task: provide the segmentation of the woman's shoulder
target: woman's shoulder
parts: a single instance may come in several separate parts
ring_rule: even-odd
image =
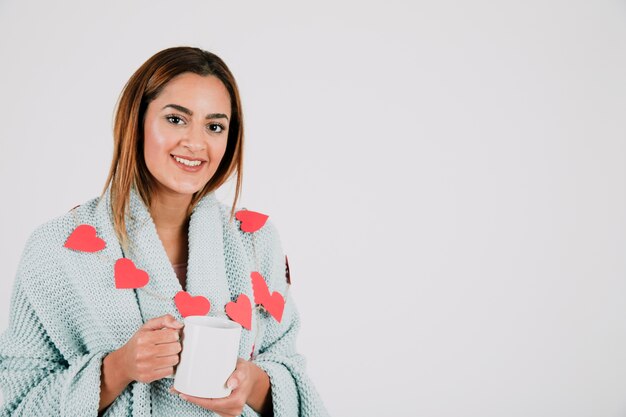
[[[253,262],[260,265],[262,275],[267,279],[271,287],[277,289],[283,288],[286,283],[285,276],[285,266],[286,260],[279,233],[271,214],[257,211],[252,207],[236,207],[231,222],[231,206],[220,202],[220,209],[223,221],[226,239],[235,238],[242,242],[251,260],[257,257],[259,262]]]
[[[218,204],[222,218],[223,223],[227,229],[237,233],[242,238],[248,240],[253,240],[257,243],[262,242],[280,244],[280,237],[277,228],[273,219],[270,215],[257,211],[253,208],[242,206],[235,206],[234,213],[231,220],[232,206],[218,200]]]
[[[94,219],[96,216],[96,210],[100,201],[100,197],[95,197],[79,205],[77,205],[67,211],[40,224],[31,232],[31,238],[35,236],[53,236],[60,233],[65,233],[68,227],[75,226],[77,219]]]
[[[41,260],[52,257],[56,253],[60,251],[68,237],[77,226],[78,219],[82,219],[82,223],[88,223],[93,222],[97,216],[97,209],[100,198],[95,197],[82,204],[76,206],[64,213],[50,219],[40,224],[33,229],[27,239],[24,248],[22,256],[22,264],[26,261]]]

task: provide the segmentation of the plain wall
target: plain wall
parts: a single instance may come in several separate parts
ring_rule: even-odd
[[[333,416],[614,417],[626,415],[626,60],[626,6],[624,1],[537,0],[525,1],[353,1],[275,2],[159,1],[63,2],[0,0],[0,153],[1,227],[0,329],[7,328],[10,296],[18,260],[27,237],[38,225],[101,193],[111,159],[113,109],[121,88],[138,66],[160,49],[178,45],[198,46],[219,54],[234,72],[242,92],[247,136],[242,206],[269,214],[277,226],[290,263],[293,293],[303,321],[298,348],[307,357],[309,373]],[[217,192],[222,201],[232,201],[232,183]]]

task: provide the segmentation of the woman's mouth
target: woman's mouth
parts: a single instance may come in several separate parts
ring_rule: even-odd
[[[177,156],[171,155],[172,158],[178,167],[188,172],[196,172],[200,170],[206,163],[206,161],[198,160],[192,160]]]

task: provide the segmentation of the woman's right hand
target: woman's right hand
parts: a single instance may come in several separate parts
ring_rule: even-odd
[[[120,358],[121,369],[129,383],[133,381],[148,383],[173,375],[175,366],[179,363],[179,354],[181,350],[180,334],[183,324],[178,322],[170,313],[147,321],[118,351]]]

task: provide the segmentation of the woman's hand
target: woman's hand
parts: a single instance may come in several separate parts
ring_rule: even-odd
[[[180,337],[180,329],[184,326],[169,314],[148,320],[132,337],[127,343],[118,350],[120,354],[120,364],[128,381],[134,381],[149,383],[173,374],[175,365],[179,363],[179,354],[181,350]]]
[[[215,399],[195,397],[179,393],[172,385],[170,392],[177,394],[183,399],[198,405],[206,409],[214,411],[221,416],[226,417],[232,417],[241,415],[244,407],[247,403],[256,411],[264,415],[272,410],[269,378],[265,372],[253,363],[238,357],[236,368],[229,378],[226,384],[232,391],[228,397]]]

